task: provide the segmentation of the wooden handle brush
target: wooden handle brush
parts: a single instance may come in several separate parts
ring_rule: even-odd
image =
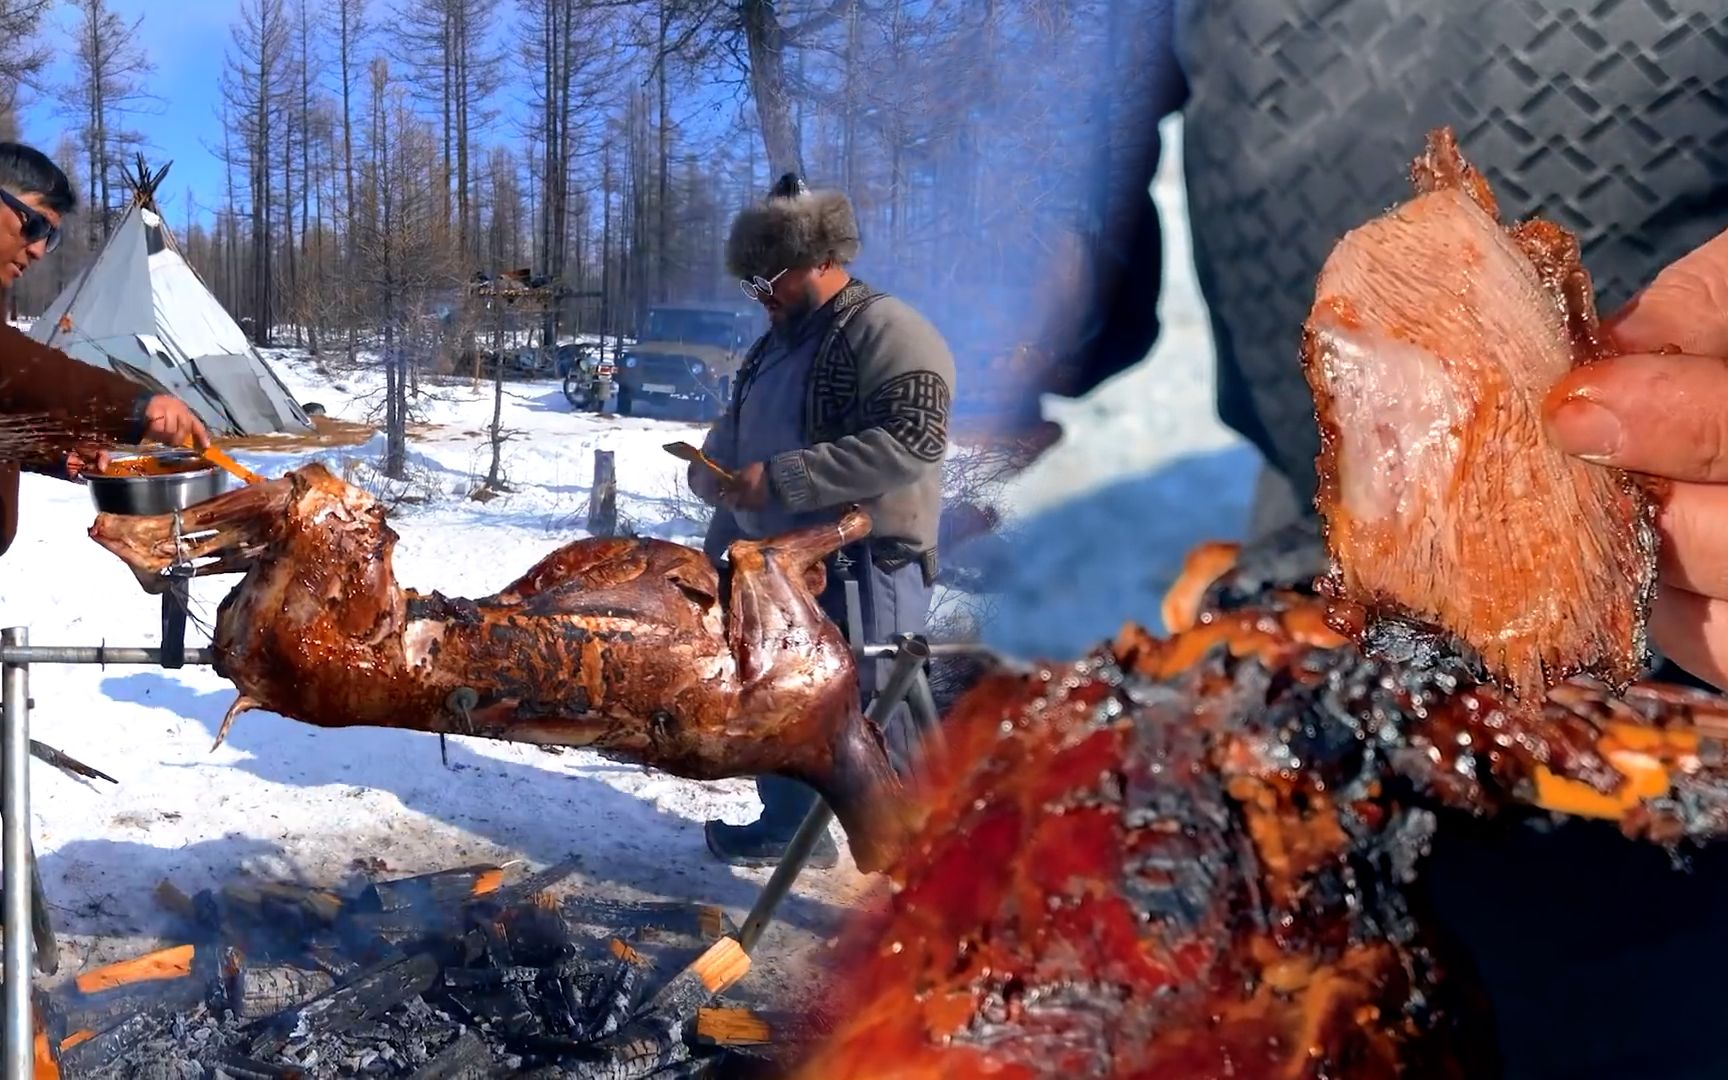
[[[702,465],[715,475],[722,483],[730,483],[734,477],[732,473],[709,457],[701,449],[682,441],[664,444],[663,448],[674,456],[691,463]]]
[[[225,452],[211,443],[201,451],[202,457],[240,479],[247,484],[263,483],[264,478],[246,468]],[[189,437],[182,442],[181,447],[189,449],[194,445],[192,439]]]

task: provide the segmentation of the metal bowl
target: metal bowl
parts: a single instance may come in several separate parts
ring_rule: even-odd
[[[192,451],[170,450],[156,453],[117,456],[113,460],[117,462],[139,457],[151,457],[168,464],[189,464],[195,460],[200,467],[183,471],[141,476],[107,476],[88,471],[84,476],[96,508],[100,512],[128,515],[150,515],[166,513],[202,502],[228,490],[230,475]]]

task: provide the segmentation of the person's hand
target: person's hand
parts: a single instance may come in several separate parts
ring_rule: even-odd
[[[1662,497],[1658,523],[1662,542],[1658,595],[1649,626],[1655,644],[1664,654],[1694,674],[1728,690],[1728,232],[1672,264],[1603,328],[1615,346],[1627,354],[1569,372],[1549,393],[1546,404],[1550,434],[1561,448],[1582,458],[1674,481]]]
[[[743,467],[734,474],[730,483],[722,484],[722,501],[733,510],[756,511],[768,506],[771,494],[765,462],[756,462]]]
[[[184,402],[170,395],[158,393],[148,401],[144,414],[144,437],[156,440],[172,447],[181,447],[189,438],[196,449],[205,449],[211,441],[204,425]]]
[[[110,454],[106,450],[83,451],[75,451],[67,454],[65,462],[66,473],[69,479],[80,480],[84,471],[91,470],[100,473],[107,471],[111,461]]]
[[[699,463],[691,463],[687,469],[687,481],[693,493],[708,505],[719,505],[723,495],[719,479],[711,469]]]

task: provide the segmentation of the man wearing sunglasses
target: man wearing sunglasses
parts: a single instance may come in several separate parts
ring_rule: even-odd
[[[24,469],[66,479],[77,475],[86,460],[101,459],[96,448],[105,443],[135,444],[149,438],[175,446],[189,439],[198,447],[208,446],[208,431],[187,406],[171,395],[156,393],[117,374],[84,363],[37,342],[8,324],[0,324],[0,444],[12,458],[0,461],[0,555],[10,546],[17,529],[20,472]],[[18,143],[0,142],[0,286],[10,288],[31,266],[59,245],[61,218],[76,206],[67,176],[41,152]]]
[[[955,362],[941,334],[907,303],[871,288],[846,270],[860,247],[851,201],[839,191],[812,191],[790,173],[763,204],[744,210],[733,224],[726,251],[727,267],[768,314],[772,327],[750,350],[736,380],[730,407],[709,433],[703,450],[735,475],[731,483],[717,483],[708,469],[691,466],[691,488],[716,507],[704,548],[718,564],[733,540],[768,537],[835,518],[853,503],[872,514],[873,533],[829,564],[829,586],[818,599],[823,611],[846,628],[845,578],[858,581],[864,635],[872,643],[925,629],[933,582],[949,409],[954,383]],[[748,826],[709,821],[706,842],[717,857],[734,865],[761,866],[776,863],[816,798],[813,790],[793,781],[766,776],[757,780],[764,813]],[[886,724],[890,750],[898,756],[907,720],[902,709]],[[812,866],[832,867],[839,853],[825,836],[812,856]],[[862,664],[859,676],[866,696],[875,687],[880,665]]]

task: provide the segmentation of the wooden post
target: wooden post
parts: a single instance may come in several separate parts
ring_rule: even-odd
[[[591,490],[587,521],[587,529],[592,536],[613,537],[617,532],[616,482],[613,451],[596,449],[594,460],[594,478]]]

